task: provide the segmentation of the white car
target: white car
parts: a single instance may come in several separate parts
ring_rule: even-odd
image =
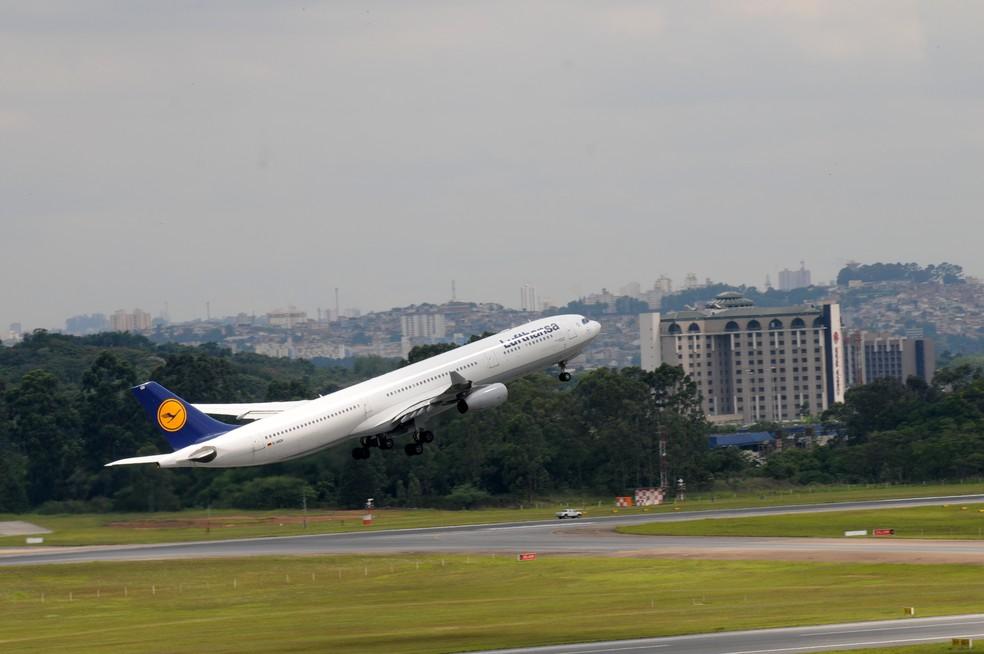
[[[563,510],[556,513],[556,517],[559,519],[571,518],[572,519],[581,518],[583,514],[580,510],[575,509],[571,508],[567,508]]]

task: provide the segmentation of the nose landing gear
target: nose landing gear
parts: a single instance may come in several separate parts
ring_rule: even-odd
[[[567,361],[561,361],[556,364],[560,367],[561,371],[558,376],[558,379],[562,382],[569,382],[572,377],[571,372],[574,369],[567,369]]]

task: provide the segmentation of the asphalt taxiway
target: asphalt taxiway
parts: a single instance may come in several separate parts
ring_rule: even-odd
[[[976,639],[984,637],[984,614],[836,624],[819,626],[767,629],[733,632],[721,632],[672,637],[600,642],[479,652],[474,654],[600,654],[612,652],[622,652],[634,654],[789,654],[819,651],[869,648],[947,642],[952,638],[967,638]]]
[[[650,522],[854,510],[984,502],[984,494],[804,505],[609,516],[567,521],[560,520],[360,532],[143,545],[50,548],[34,551],[23,547],[0,555],[0,566],[103,561],[335,554],[379,554],[413,552],[498,552],[511,553],[527,551],[563,554],[643,554],[655,556],[692,555],[700,553],[771,558],[781,555],[802,558],[811,554],[848,553],[862,558],[873,553],[890,552],[904,560],[934,560],[940,557],[984,562],[984,541],[946,541],[916,540],[633,536],[614,533],[613,527]]]

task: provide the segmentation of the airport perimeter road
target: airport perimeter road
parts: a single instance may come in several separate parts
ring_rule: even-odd
[[[23,547],[0,556],[0,566],[80,562],[252,556],[424,552],[515,552],[612,554],[636,552],[654,556],[691,556],[704,551],[735,558],[817,553],[851,553],[861,557],[888,551],[907,560],[931,559],[942,556],[956,556],[984,562],[984,541],[935,541],[852,539],[673,537],[641,536],[616,534],[612,530],[615,526],[657,521],[675,521],[698,518],[713,518],[917,506],[962,502],[984,502],[983,495],[854,502],[819,505],[806,505],[651,514],[485,525],[357,532],[317,535],[144,545],[47,548],[35,551]]]
[[[581,644],[488,651],[474,654],[599,654],[613,652],[640,654],[787,654],[838,649],[853,649],[907,645],[945,641],[955,637],[984,638],[984,614],[870,622],[704,634],[675,637],[597,642]]]

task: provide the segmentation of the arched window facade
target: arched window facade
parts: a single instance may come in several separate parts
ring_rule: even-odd
[[[679,324],[675,323],[671,324],[668,330],[670,334],[679,334],[683,331],[679,325]]]
[[[823,321],[821,317],[817,317],[813,322],[813,328],[820,328],[824,327]]]
[[[769,322],[769,330],[779,330],[783,329],[783,323],[778,319],[774,319]]]
[[[691,333],[700,333],[700,327],[695,321],[688,326],[688,332]]]
[[[735,332],[740,331],[740,327],[737,322],[733,321],[729,321],[725,327],[725,332]]]
[[[791,323],[791,329],[801,329],[805,328],[805,322],[800,318],[795,318]]]
[[[753,319],[748,322],[746,328],[749,331],[759,331],[762,329],[761,325],[758,321]]]

